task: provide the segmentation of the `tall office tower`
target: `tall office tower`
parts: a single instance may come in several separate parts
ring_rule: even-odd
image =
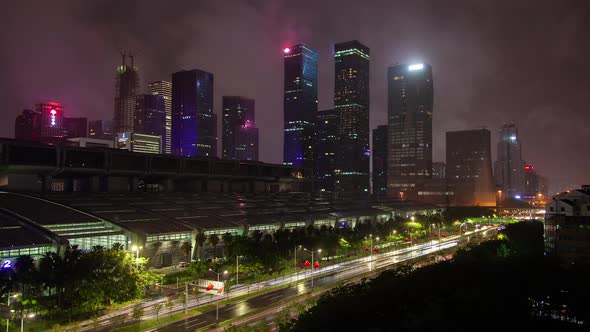
[[[407,197],[406,192],[415,192],[431,179],[432,165],[432,125],[433,103],[433,82],[431,65],[419,63],[410,65],[404,64],[397,64],[388,68],[388,122],[389,126],[388,145],[388,195],[393,196]]]
[[[216,157],[217,138],[216,135],[216,117],[213,111],[213,74],[196,69],[188,71],[180,71],[172,74],[172,154],[179,156],[203,156]]]
[[[316,169],[317,185],[316,189],[320,191],[334,191],[335,187],[335,162],[336,152],[339,147],[337,143],[338,142],[339,122],[338,112],[334,110],[317,111],[315,129],[316,127],[316,136],[315,157]]]
[[[37,140],[40,133],[41,116],[39,112],[32,110],[23,110],[22,114],[17,116],[15,123],[14,139],[33,140]]]
[[[369,143],[369,48],[355,40],[336,44],[334,48],[335,74],[334,107],[340,117],[339,134],[339,149],[336,158],[336,190],[353,192],[368,192],[370,188],[369,181],[370,156]]]
[[[502,199],[511,198],[515,198],[522,195],[524,191],[524,169],[525,163],[522,159],[521,150],[521,144],[518,133],[518,129],[514,123],[502,125],[499,140],[497,147],[498,148],[497,159],[494,166],[494,171],[496,179],[496,184],[502,193]]]
[[[163,139],[164,147],[164,153],[169,154],[171,153],[172,121],[172,83],[167,81],[156,81],[148,84],[148,93],[150,94],[163,96],[166,115],[166,132],[165,139]]]
[[[492,173],[491,152],[491,135],[489,130],[485,129],[476,129],[474,130],[454,131],[446,133],[446,163],[447,167],[446,171],[449,184],[454,188],[455,198],[455,204],[463,206],[495,206],[496,200],[494,182]]]
[[[96,120],[92,121],[89,121],[88,128],[89,128],[88,133],[88,137],[91,138],[104,139],[108,139],[112,140],[114,137],[113,128],[113,124],[112,120]]]
[[[372,177],[373,187],[372,191],[375,196],[387,196],[387,155],[388,151],[387,147],[388,139],[388,125],[381,125],[374,129],[373,130],[373,141],[372,148],[373,168]]]
[[[136,97],[136,105],[134,115],[134,123],[135,133],[150,135],[161,136],[162,138],[162,151],[165,151],[166,126],[166,121],[165,102],[164,97],[160,95],[143,94]]]
[[[129,55],[130,61],[129,66],[126,62],[127,54],[122,54],[122,65],[117,68],[116,79],[115,104],[114,115],[113,119],[115,132],[133,132],[135,101],[136,96],[139,92],[139,76],[137,68],[134,65],[133,56]]]
[[[64,117],[63,122],[64,120],[64,137],[70,138],[83,137],[87,137],[88,129],[88,123],[87,118],[72,118]]]
[[[315,136],[314,125],[317,108],[318,87],[317,83],[318,71],[318,53],[302,44],[283,49],[284,63],[284,134],[283,157],[284,164],[302,167],[306,178],[314,179],[314,146]]]
[[[234,96],[223,96],[222,143],[222,158],[233,160],[258,160],[258,128],[255,127],[255,101],[246,97]]]
[[[63,120],[64,118],[64,108],[62,104],[54,102],[42,102],[36,104],[35,107],[36,112],[40,114],[40,124],[39,129],[40,133],[38,136],[42,140],[56,138],[62,138],[64,134]]]
[[[435,179],[445,179],[446,177],[446,164],[443,162],[433,162],[432,165],[432,178]]]

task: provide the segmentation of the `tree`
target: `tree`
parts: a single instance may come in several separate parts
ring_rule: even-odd
[[[141,320],[144,314],[144,309],[141,304],[137,304],[139,305],[134,306],[132,313],[132,317],[137,320]]]
[[[233,237],[231,233],[227,232],[222,235],[223,247],[223,255],[226,256],[226,251],[228,247],[231,243],[233,241]]]
[[[171,310],[172,311],[173,308],[175,304],[174,301],[169,299],[166,303],[166,307],[170,313]]]
[[[217,246],[219,243],[219,236],[216,234],[210,234],[208,240],[209,244],[213,247],[213,256],[216,257],[216,252]]]
[[[161,310],[163,306],[161,302],[159,302],[155,304],[154,307],[153,307],[156,314],[156,318],[158,322],[159,320],[159,313]]]
[[[200,259],[203,255],[202,250],[205,243],[207,239],[207,237],[203,232],[199,232],[196,236],[196,241],[198,246],[199,254],[198,252],[198,256]]]
[[[187,262],[191,262],[190,261],[189,257],[192,247],[191,243],[187,241],[184,242],[183,242],[180,248],[181,252],[186,256],[187,260]]]

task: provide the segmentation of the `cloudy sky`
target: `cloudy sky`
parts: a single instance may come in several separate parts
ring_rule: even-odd
[[[115,68],[120,62],[119,49],[129,49],[135,52],[144,91],[148,82],[170,78],[170,73],[183,69],[203,69],[215,74],[215,112],[220,113],[221,96],[225,94],[250,96],[256,100],[257,125],[261,128],[261,160],[269,162],[282,162],[282,47],[302,41],[319,52],[319,110],[333,106],[333,43],[356,39],[371,48],[371,129],[386,122],[386,67],[398,62],[424,61],[432,64],[435,89],[434,122],[434,160],[445,160],[445,131],[486,127],[493,131],[492,149],[495,156],[497,131],[504,122],[517,122],[522,139],[524,159],[552,181],[553,190],[590,182],[590,122],[588,118],[590,99],[590,0],[543,1],[513,0],[476,1],[312,0],[289,1],[279,0],[140,1],[110,0],[34,1],[2,1],[3,27],[0,31],[0,136],[13,137],[14,116],[42,99],[64,102],[67,116],[83,116],[93,119],[111,119],[113,110]]]

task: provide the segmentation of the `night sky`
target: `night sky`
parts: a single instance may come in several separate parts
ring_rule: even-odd
[[[352,1],[348,0],[190,1],[25,1],[2,1],[3,27],[0,31],[0,136],[13,137],[14,117],[24,108],[32,108],[36,101],[51,100],[64,103],[66,116],[102,119],[113,118],[115,68],[120,62],[119,49],[132,49],[140,71],[142,92],[150,81],[167,79],[177,70],[198,68],[215,74],[215,113],[221,114],[221,95],[243,95],[256,99],[256,121],[260,131],[260,160],[277,163],[282,161],[282,79],[282,47],[302,41],[319,52],[319,110],[333,107],[333,43],[356,39],[371,48],[371,129],[386,122],[386,74],[388,65],[421,61],[432,63],[435,94],[434,113],[434,161],[445,160],[445,132],[487,126],[492,132],[492,151],[495,159],[497,132],[503,122],[515,121],[519,127],[523,144],[523,158],[551,180],[551,191],[590,182],[590,131],[588,118],[590,96],[590,0],[517,1],[439,1]]]

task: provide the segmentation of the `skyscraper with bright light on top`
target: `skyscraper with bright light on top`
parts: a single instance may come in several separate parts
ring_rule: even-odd
[[[494,165],[494,170],[497,186],[502,192],[502,199],[511,198],[521,198],[524,192],[525,183],[524,172],[525,163],[522,159],[521,144],[520,138],[518,133],[518,129],[514,123],[510,123],[502,126],[500,133],[499,141],[497,147],[497,160]]]
[[[314,124],[318,106],[317,102],[318,92],[318,53],[302,44],[283,48],[284,66],[284,133],[283,160],[284,164],[303,167],[305,177],[312,179],[314,175],[314,135]]]
[[[433,88],[432,67],[427,64],[419,63],[415,64],[397,64],[388,68],[388,160],[388,195],[406,198],[425,192],[420,190],[432,178],[432,125],[433,103]]]
[[[134,65],[133,56],[128,56],[131,60],[129,65],[126,62],[127,54],[122,54],[122,63],[117,69],[116,78],[115,101],[115,106],[113,120],[114,128],[115,132],[132,132],[134,123],[134,113],[136,100],[136,96],[139,92],[139,77],[137,68]]]
[[[255,127],[255,101],[249,98],[237,96],[223,96],[222,101],[223,106],[222,125],[222,158],[233,160],[258,160],[258,128]]]

